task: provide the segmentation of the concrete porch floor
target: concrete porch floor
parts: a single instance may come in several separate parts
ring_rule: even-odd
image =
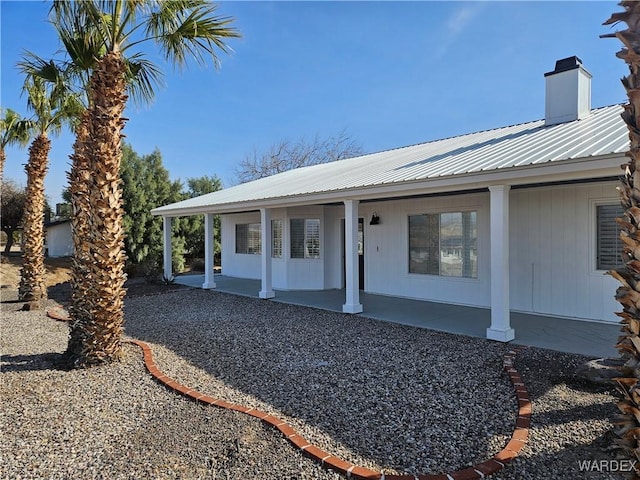
[[[617,357],[618,353],[614,346],[618,337],[620,327],[616,322],[611,324],[530,314],[511,312],[511,323],[515,331],[515,339],[512,343],[595,357]],[[360,300],[364,311],[357,315],[380,320],[475,337],[486,338],[486,330],[490,325],[490,309],[455,305],[372,294],[360,292]],[[300,305],[341,312],[345,297],[344,290],[298,291],[275,290],[275,296],[271,301]],[[215,275],[216,291],[258,298],[258,294],[261,285],[259,280],[234,278],[222,275]],[[205,275],[182,275],[176,277],[176,283],[201,288]]]

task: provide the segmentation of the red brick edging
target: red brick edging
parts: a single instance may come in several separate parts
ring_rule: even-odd
[[[240,412],[258,418],[279,430],[288,440],[305,454],[323,466],[339,472],[348,478],[374,480],[475,480],[482,479],[502,469],[520,453],[528,439],[529,428],[531,424],[532,406],[528,392],[520,375],[514,367],[515,355],[523,348],[517,348],[506,353],[503,358],[503,367],[514,387],[519,409],[514,431],[510,440],[504,448],[490,459],[470,467],[449,473],[437,474],[402,475],[386,474],[352,464],[330,454],[311,444],[283,420],[259,410],[235,404],[211,397],[182,385],[166,375],[156,366],[149,345],[139,340],[132,340],[128,342],[139,346],[143,351],[144,363],[150,374],[165,386],[187,397],[200,402]],[[47,316],[64,322],[70,320],[49,309]]]

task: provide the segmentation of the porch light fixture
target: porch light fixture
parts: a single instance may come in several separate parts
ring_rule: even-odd
[[[376,225],[380,224],[380,218],[375,211],[372,216],[369,224],[372,225]]]

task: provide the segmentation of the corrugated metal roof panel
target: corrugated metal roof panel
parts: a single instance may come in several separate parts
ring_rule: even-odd
[[[622,110],[620,104],[593,110],[590,116],[581,120],[548,126],[541,120],[463,135],[356,157],[335,162],[297,169],[155,209],[154,213],[160,214],[164,212],[282,198],[370,187],[484,172],[584,158],[625,152],[628,148],[627,128],[620,117]]]

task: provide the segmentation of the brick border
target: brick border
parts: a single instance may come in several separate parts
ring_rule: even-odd
[[[513,385],[518,403],[518,415],[511,439],[503,449],[491,458],[468,468],[448,473],[436,474],[402,475],[386,474],[352,464],[328,453],[310,443],[283,420],[259,410],[235,404],[211,397],[182,385],[163,373],[154,362],[151,349],[148,344],[140,340],[133,339],[126,342],[142,348],[145,367],[155,379],[170,389],[193,400],[206,404],[240,412],[257,418],[280,431],[287,440],[309,457],[323,466],[345,475],[348,479],[381,480],[478,480],[497,472],[519,455],[528,440],[529,430],[531,425],[532,405],[528,392],[519,373],[514,367],[514,361],[517,353],[527,347],[521,347],[509,351],[503,357],[503,369],[508,375]],[[58,321],[69,321],[69,317],[64,317],[51,310],[47,310],[47,316]]]

